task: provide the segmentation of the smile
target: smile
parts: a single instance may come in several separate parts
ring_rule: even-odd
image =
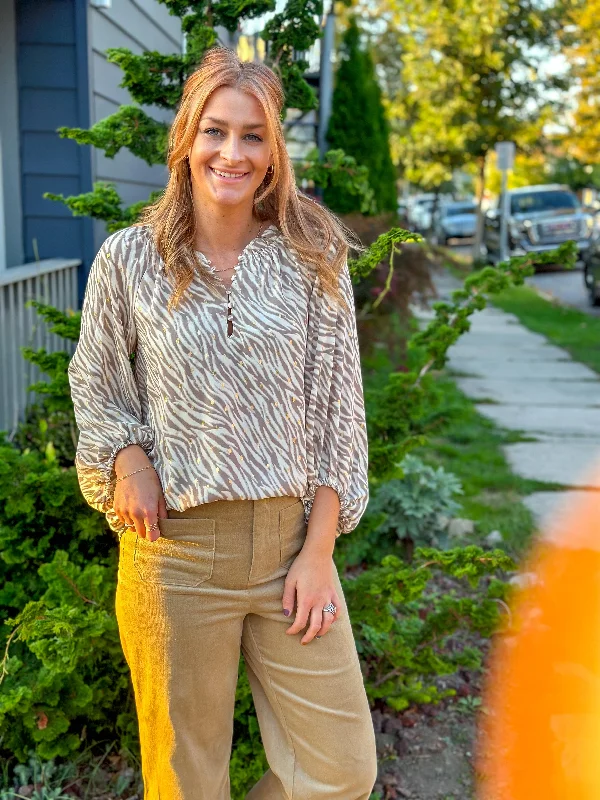
[[[211,167],[209,167],[212,173],[216,176],[221,180],[228,182],[238,182],[244,179],[249,173],[244,173],[240,174],[217,170]]]

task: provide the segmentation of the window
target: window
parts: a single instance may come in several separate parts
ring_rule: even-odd
[[[575,194],[566,190],[547,190],[549,191],[527,192],[516,194],[511,197],[511,213],[522,213],[539,212],[566,209],[576,209],[580,208],[579,200]]]

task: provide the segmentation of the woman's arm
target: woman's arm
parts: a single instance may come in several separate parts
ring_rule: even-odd
[[[368,457],[363,390],[353,293],[347,262],[340,277],[340,288],[348,308],[330,302],[326,297],[310,300],[313,323],[308,335],[306,386],[308,399],[307,412],[307,461],[309,473],[308,490],[303,500],[309,511],[307,533],[304,545],[288,572],[283,595],[284,613],[296,607],[296,617],[286,633],[294,634],[309,626],[300,643],[306,644],[316,636],[324,635],[340,613],[341,602],[335,587],[333,552],[336,537],[355,528],[368,502],[369,493],[367,469]],[[331,601],[338,609],[335,615],[322,610]],[[337,305],[337,311],[330,312],[333,305]]]
[[[329,486],[321,485],[316,490],[308,524],[306,538],[303,549],[308,549],[321,556],[332,556],[337,536],[336,532],[339,518],[340,504],[338,493]]]
[[[123,230],[105,240],[92,265],[86,287],[82,309],[80,338],[68,368],[68,376],[79,435],[75,464],[81,490],[87,503],[104,514],[112,508],[115,485],[115,459],[120,451],[134,444],[147,454],[153,446],[153,430],[141,420],[141,406],[129,356],[136,348],[136,336],[129,299],[129,283],[133,277],[126,275],[128,259],[137,256],[132,250],[132,231]]]

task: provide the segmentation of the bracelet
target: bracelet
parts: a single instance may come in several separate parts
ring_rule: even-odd
[[[120,481],[132,475],[137,473],[148,469],[153,468],[153,465],[149,465],[145,467],[134,471],[125,475],[121,476],[121,477],[116,479],[115,483]]]

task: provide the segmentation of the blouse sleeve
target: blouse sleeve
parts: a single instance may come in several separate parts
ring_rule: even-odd
[[[140,400],[129,356],[136,348],[136,334],[132,318],[131,285],[126,279],[124,263],[126,254],[123,232],[118,232],[106,240],[93,262],[87,283],[82,308],[80,339],[68,367],[68,376],[79,435],[75,461],[79,484],[84,498],[91,507],[106,513],[112,506],[116,476],[114,464],[117,453],[129,444],[139,444],[148,454],[154,445],[152,428],[142,422]]]
[[[340,500],[340,511],[336,536],[352,531],[358,524],[366,508],[369,497],[368,474],[368,448],[363,389],[354,299],[347,261],[340,275],[340,289],[349,309],[344,309],[335,301],[315,291],[319,281],[317,277],[309,305],[309,317],[305,374],[305,389],[307,397],[307,451],[308,491],[304,498],[306,517],[308,521],[317,486],[326,485],[336,490]]]

